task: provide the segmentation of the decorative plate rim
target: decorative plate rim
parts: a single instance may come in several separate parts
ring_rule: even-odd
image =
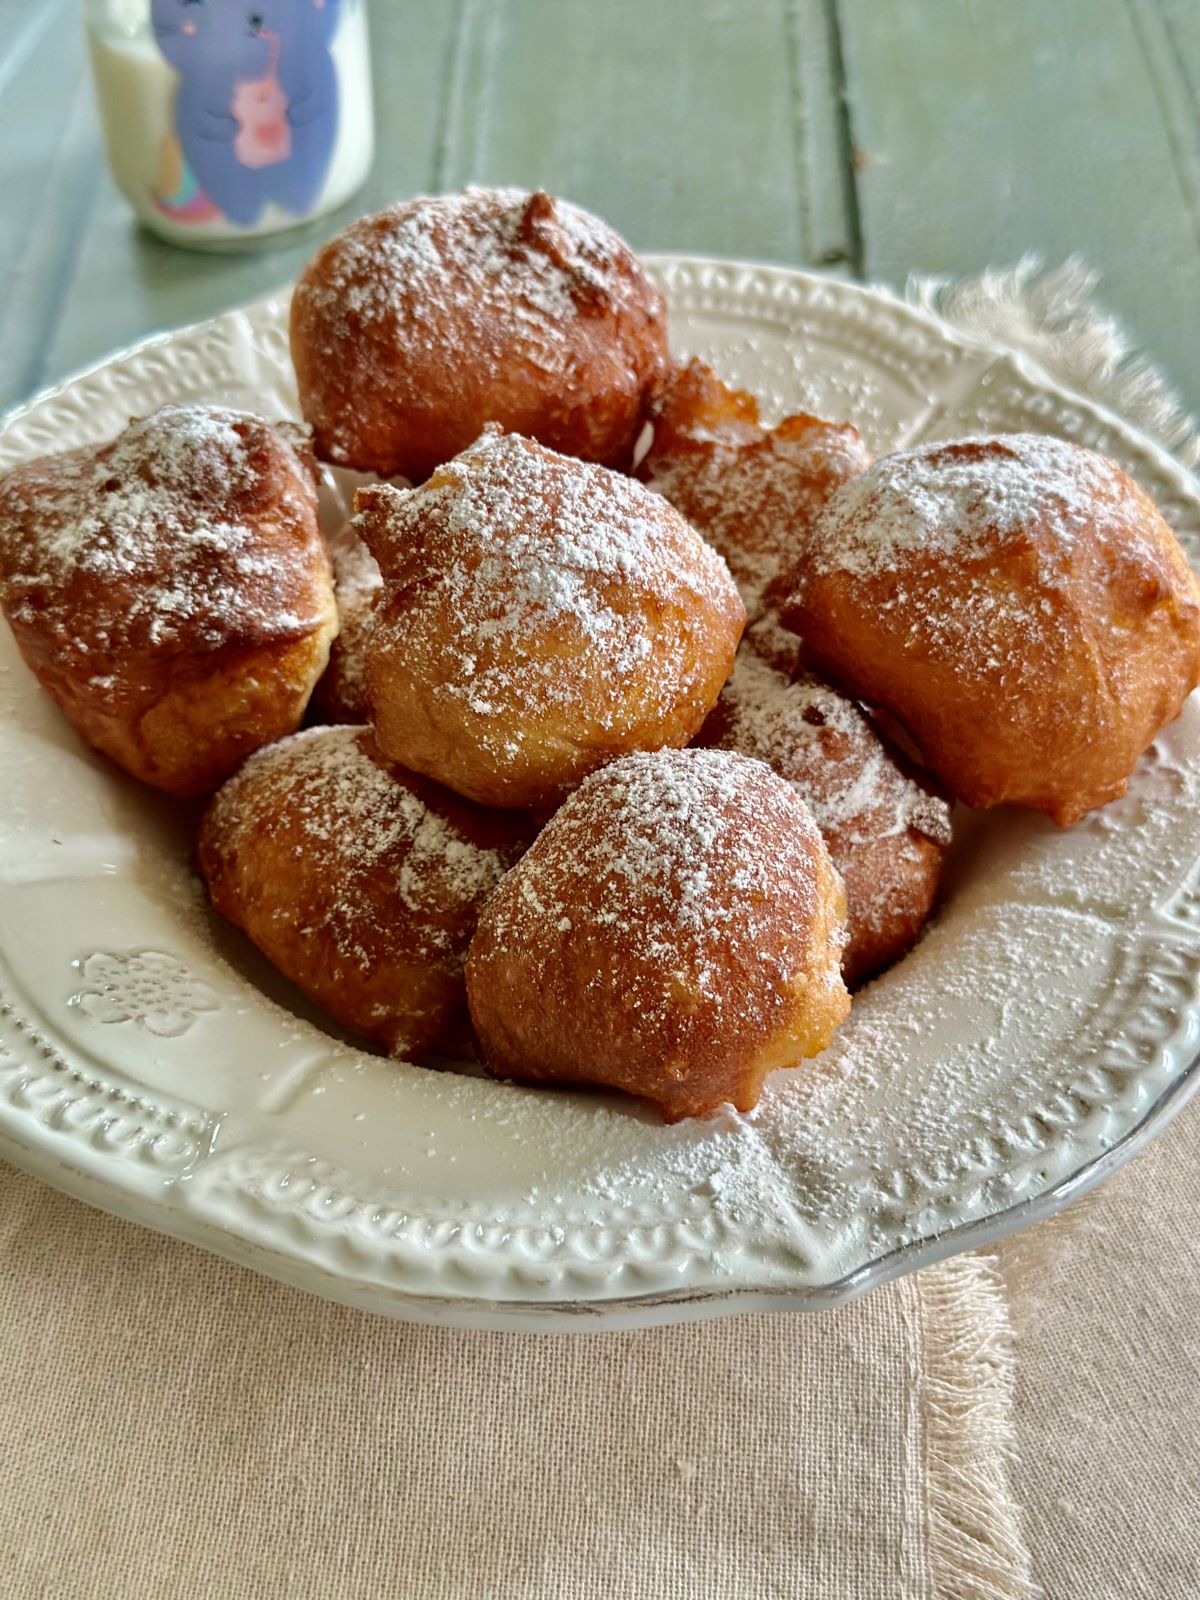
[[[844,1306],[896,1279],[962,1253],[983,1249],[1029,1226],[1045,1221],[1108,1179],[1156,1138],[1200,1090],[1200,1051],[1144,1116],[1117,1143],[1038,1195],[885,1254],[822,1286],[799,1289],[760,1284],[735,1289],[637,1295],[590,1301],[517,1300],[379,1292],[314,1264],[266,1247],[194,1213],[172,1212],[170,1223],[138,1206],[136,1192],[49,1156],[49,1151],[20,1142],[0,1123],[0,1158],[60,1191],[118,1218],[206,1250],[233,1264],[250,1268],[284,1285],[315,1293],[346,1306],[420,1324],[487,1331],[553,1333],[633,1330],[761,1312],[819,1313]]]

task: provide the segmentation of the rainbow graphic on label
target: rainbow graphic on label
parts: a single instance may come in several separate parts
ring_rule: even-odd
[[[159,163],[160,177],[151,198],[157,210],[175,222],[197,224],[221,218],[222,213],[201,189],[193,173],[187,165],[177,136],[173,133],[164,138]]]

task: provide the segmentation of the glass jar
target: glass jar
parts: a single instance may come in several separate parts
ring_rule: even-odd
[[[146,227],[175,243],[202,248],[238,246],[277,235],[337,207],[364,182],[374,150],[366,0],[85,0],[91,60],[110,166],[117,183]]]

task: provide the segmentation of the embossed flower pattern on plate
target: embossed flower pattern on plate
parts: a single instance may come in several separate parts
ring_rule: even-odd
[[[134,1023],[159,1038],[180,1038],[192,1028],[200,1014],[220,1010],[220,1002],[210,986],[195,978],[183,962],[168,953],[147,949],[119,952],[94,951],[77,962],[84,983],[67,1002],[80,1007],[91,1019],[104,1024]]]

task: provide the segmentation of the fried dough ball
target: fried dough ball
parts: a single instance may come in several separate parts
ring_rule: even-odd
[[[310,721],[332,724],[366,724],[370,719],[366,690],[365,659],[370,623],[382,580],[377,563],[352,528],[344,525],[329,541],[340,630],[330,650],[328,667],[315,688],[310,706]]]
[[[1138,758],[1161,727],[1175,717],[1200,676],[1200,591],[1174,536],[1148,497],[1111,461],[1076,445],[1042,435],[1017,434],[918,447],[887,458],[840,491],[814,529],[786,618],[802,636],[807,654],[853,694],[894,714],[950,793],[975,808],[1013,802],[1046,812],[1062,826],[1123,793]]]
[[[210,406],[168,406],[131,425],[111,443],[32,460],[0,480],[0,599],[26,663],[84,738],[139,779],[178,796],[203,794],[215,787],[253,750],[297,728],[338,626],[328,556],[317,526],[315,464],[301,431]]]
[[[403,1058],[458,1046],[465,1030],[463,962],[481,904],[519,854],[529,832],[526,819],[488,813],[382,760],[366,727],[321,727],[304,731],[256,753],[211,801],[202,824],[199,865],[215,908],[244,932],[280,971],[339,1021]]]
[[[694,749],[635,754],[590,776],[561,808],[485,906],[467,961],[468,999],[484,1062],[493,1074],[520,1080],[615,1087],[658,1104],[668,1122],[709,1112],[728,1101],[743,1111],[755,1106],[766,1074],[823,1050],[851,1006],[839,970],[844,936],[845,892],[809,812],[794,790],[763,764],[730,752]]]
[[[769,603],[772,583],[798,561],[808,528],[836,489],[869,466],[871,458],[855,426],[828,422],[803,413],[786,417],[773,428],[762,424],[754,395],[728,387],[708,366],[696,359],[674,371],[652,410],[655,436],[638,470],[643,480],[668,499],[726,559],[752,619]]]
[[[291,304],[291,346],[304,414],[314,428],[318,453],[334,463],[418,481],[470,444],[491,420],[569,454],[619,467],[629,464],[648,400],[661,380],[667,357],[665,303],[620,237],[597,217],[542,192],[471,188],[460,194],[412,199],[356,221],[323,247],[300,275]]]
[[[935,903],[945,850],[951,839],[949,808],[887,744],[857,705],[812,673],[789,678],[743,643],[731,678],[697,738],[700,745],[737,751],[767,763],[808,805],[846,889],[848,934],[842,965],[843,979],[852,989],[903,954],[914,944]]]
[[[486,805],[533,809],[555,804],[589,772],[630,750],[684,745],[694,736],[728,676],[745,618],[736,590],[723,562],[663,499],[624,475],[566,458],[518,436],[489,432],[415,491],[382,486],[359,491],[354,528],[375,556],[385,578],[368,641],[366,681],[380,748],[386,755]]]

